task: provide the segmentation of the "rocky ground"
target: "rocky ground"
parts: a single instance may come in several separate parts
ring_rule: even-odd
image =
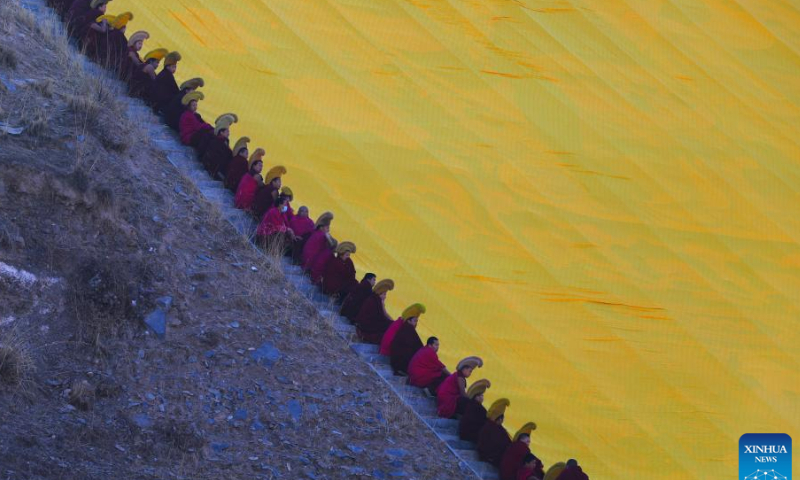
[[[34,17],[9,0],[0,3],[0,479],[214,478],[381,478],[454,479],[467,477],[447,449],[339,338],[315,308],[286,282],[277,259],[262,255],[234,230],[148,139],[142,120],[130,117],[115,85],[84,70],[50,20]]]

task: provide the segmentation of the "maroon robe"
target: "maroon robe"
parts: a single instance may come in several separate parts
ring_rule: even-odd
[[[83,16],[90,10],[92,10],[91,5],[91,0],[74,0],[71,4],[65,2],[70,5],[65,10],[63,17],[63,21],[67,24],[68,30],[68,34],[74,38],[74,28],[76,24],[75,22],[76,18]]]
[[[323,249],[329,248],[326,232],[321,229],[316,229],[305,243],[301,258],[301,265],[304,271],[310,271],[314,261],[319,253],[323,251]]]
[[[278,196],[278,189],[270,182],[259,189],[256,194],[251,209],[256,218],[261,219],[268,209],[273,206]]]
[[[568,467],[560,473],[556,480],[589,480],[589,477],[582,470],[581,466],[576,466],[572,467]]]
[[[172,98],[180,92],[179,88],[176,81],[173,73],[165,67],[158,74],[153,85],[151,96],[156,112],[160,112],[166,109]],[[234,188],[238,185],[238,181]],[[245,174],[247,170],[245,167]]]
[[[353,263],[350,258],[344,260],[337,257],[328,262],[322,275],[322,289],[324,294],[331,295],[338,295],[343,298],[358,286],[358,282],[356,278],[356,271]]]
[[[174,96],[169,102],[164,112],[165,122],[169,127],[176,131],[179,131],[180,120],[183,113],[186,109],[182,102],[184,96],[189,93],[187,89],[184,89]]]
[[[184,145],[190,145],[194,146],[198,144],[201,136],[206,135],[213,135],[213,127],[207,123],[202,119],[201,115],[195,112],[191,112],[187,107],[184,107],[184,111],[180,118],[179,129],[181,141]]]
[[[502,456],[499,469],[500,473],[500,480],[516,480],[518,472],[523,467],[523,460],[530,451],[528,445],[521,441],[517,440],[512,443],[506,450]],[[539,478],[543,478],[544,472],[542,474]]]
[[[422,388],[428,388],[432,393],[437,392],[440,385],[450,375],[447,371],[444,364],[439,360],[437,352],[430,346],[425,346],[415,353],[408,365],[408,384]]]
[[[511,439],[508,433],[504,427],[491,420],[487,420],[479,433],[477,448],[479,456],[481,460],[492,464],[497,467],[499,467],[504,453],[511,443]]]
[[[208,172],[212,177],[216,177],[217,173],[226,171],[226,170],[232,159],[232,153],[229,144],[229,139],[220,135],[216,135],[209,141],[202,158],[202,162]]]
[[[227,169],[225,172],[225,187],[234,192],[235,192],[242,177],[248,173],[248,159],[240,155],[235,155],[229,164]],[[288,214],[286,218],[289,218]]]
[[[90,43],[97,40],[95,35],[89,36],[90,32],[95,33],[91,28],[91,26],[97,23],[95,19],[104,14],[98,9],[92,9],[90,8],[75,15],[70,22],[69,26],[71,36],[78,41],[80,45],[87,45],[87,40]],[[90,54],[94,54],[96,52],[90,52]]]
[[[467,404],[463,415],[459,423],[459,438],[470,442],[477,443],[480,432],[487,420],[487,410],[481,403],[471,398]]]
[[[327,266],[334,258],[333,247],[328,243],[326,248],[322,248],[311,262],[310,275],[312,282],[317,285],[321,285],[323,278],[323,274]]]
[[[392,323],[392,320],[386,312],[383,301],[378,294],[373,293],[364,302],[354,320],[359,338],[366,343],[379,344],[383,335]]]
[[[424,345],[420,338],[415,327],[405,320],[398,330],[390,346],[390,361],[393,371],[406,373],[411,359]]]
[[[364,278],[359,284],[345,299],[340,310],[340,314],[353,322],[365,300],[372,294],[373,288],[372,283],[365,279]]]

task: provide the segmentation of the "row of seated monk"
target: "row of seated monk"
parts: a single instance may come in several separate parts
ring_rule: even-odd
[[[438,358],[439,340],[432,336],[423,344],[416,328],[426,306],[416,303],[410,306],[395,320],[388,314],[385,305],[387,294],[395,288],[391,279],[379,280],[370,272],[359,282],[351,256],[356,253],[356,245],[350,241],[339,242],[331,235],[332,213],[324,212],[314,223],[304,205],[295,213],[291,205],[294,195],[290,188],[282,185],[282,177],[288,173],[284,166],[275,166],[263,174],[265,150],[259,147],[250,155],[248,137],[242,137],[230,148],[229,139],[232,125],[238,122],[238,116],[232,113],[221,114],[211,126],[197,111],[204,94],[198,90],[205,85],[201,78],[190,79],[178,86],[175,75],[181,54],[161,48],[152,50],[142,59],[139,54],[150,35],[139,30],[127,38],[124,33],[133,16],[129,11],[116,16],[105,13],[110,0],[49,0],[50,5],[67,21],[69,33],[95,61],[116,72],[129,86],[130,93],[142,99],[163,117],[166,124],[178,132],[182,143],[193,147],[198,158],[212,177],[218,178],[234,193],[234,206],[253,214],[258,221],[256,236],[262,246],[276,248],[293,259],[320,289],[340,306],[340,314],[356,325],[356,333],[362,341],[379,345],[380,354],[388,356],[394,373],[406,377],[408,384],[423,389],[437,400],[437,412],[440,417],[459,420],[459,438],[476,444],[480,459],[499,467],[501,480],[589,480],[575,460],[555,463],[545,473],[543,463],[530,450],[530,436],[537,424],[528,421],[512,438],[503,425],[509,399],[499,398],[487,410],[483,405],[485,391],[492,386],[490,380],[480,379],[468,386],[468,380],[476,369],[484,366],[481,357],[465,357],[451,373]],[[155,74],[162,59],[165,67]]]

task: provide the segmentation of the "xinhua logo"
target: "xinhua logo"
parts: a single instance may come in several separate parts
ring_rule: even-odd
[[[739,480],[791,480],[792,476],[791,471],[792,467],[791,438],[786,434],[745,434],[739,440]]]

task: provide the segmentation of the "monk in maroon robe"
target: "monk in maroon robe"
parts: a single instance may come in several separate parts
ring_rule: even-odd
[[[70,33],[73,38],[78,41],[81,46],[90,46],[89,56],[96,56],[97,34],[105,34],[108,29],[108,23],[105,19],[98,23],[97,18],[105,14],[108,0],[91,0],[89,9],[84,9],[77,13],[72,18],[69,23]]]
[[[204,98],[203,93],[195,91],[185,95],[181,101],[185,109],[181,117],[179,127],[179,134],[181,141],[184,145],[189,145],[194,146],[203,141],[201,137],[208,136],[213,136],[214,128],[203,120],[202,116],[197,111],[198,105],[198,101]]]
[[[180,92],[171,99],[163,112],[165,121],[166,124],[175,131],[179,131],[179,126],[180,120],[185,108],[182,102],[183,98],[186,94],[191,93],[204,86],[204,82],[202,78],[194,78],[183,83],[180,87]]]
[[[247,174],[250,163],[248,158],[249,152],[247,145],[249,141],[249,137],[242,137],[235,145],[233,149],[233,157],[225,174],[225,187],[234,192],[235,192],[242,177]],[[260,154],[259,158],[263,157],[265,151],[259,148],[254,152],[254,156]]]
[[[277,200],[282,184],[282,176],[287,172],[284,166],[277,166],[270,169],[264,177],[264,186],[257,191],[251,209],[255,217],[259,219],[263,217],[267,210]]]
[[[417,351],[410,361],[408,368],[408,384],[426,389],[433,395],[435,395],[440,385],[450,374],[446,367],[438,358],[439,341],[437,337],[429,337],[424,347]]]
[[[478,453],[481,460],[492,464],[499,468],[503,455],[512,442],[508,433],[502,425],[504,418],[505,407],[496,411],[494,407],[498,402],[496,401],[490,409],[487,420],[479,433],[477,447]]]
[[[297,214],[292,216],[290,220],[290,226],[296,234],[297,238],[293,243],[292,248],[292,264],[297,265],[302,263],[302,253],[305,243],[314,231],[314,221],[309,218],[308,208],[302,205],[298,210]]]
[[[334,255],[335,250],[338,246],[338,242],[329,234],[325,237],[327,241],[314,257],[311,261],[309,271],[310,277],[313,284],[321,286],[322,282],[322,276],[328,263],[335,258]]]
[[[376,275],[372,273],[367,273],[359,284],[345,299],[340,310],[340,315],[344,316],[353,322],[365,300],[369,297],[376,282]]]
[[[482,367],[483,363],[482,359],[473,356],[462,359],[457,366],[456,371],[446,378],[441,384],[437,390],[437,413],[439,417],[446,418],[454,418],[458,415],[463,415],[468,400],[466,384],[467,386],[467,380],[471,375],[475,368]]]
[[[356,250],[355,245],[350,242],[342,242],[336,249],[336,257],[328,261],[322,274],[322,288],[324,294],[333,295],[341,299],[345,297],[358,286],[358,282],[356,278],[356,271],[351,256]]]
[[[459,438],[470,442],[477,443],[479,434],[487,419],[487,411],[483,404],[485,390],[492,385],[488,380],[483,379],[473,383],[467,391],[468,400],[462,416],[459,422]]]
[[[263,164],[262,160],[258,158],[251,158],[250,168],[248,174],[244,175],[241,179],[234,198],[234,206],[239,209],[250,211],[252,207],[252,204],[258,188],[263,187],[263,178],[261,175]]]
[[[330,212],[324,212],[315,223],[315,230],[308,239],[303,247],[303,251],[301,257],[301,264],[303,271],[310,272],[315,260],[319,254],[325,250],[329,250],[333,240],[330,234],[330,225],[333,219],[333,214]]]
[[[66,1],[67,7],[63,16],[63,20],[67,27],[67,32],[70,37],[74,38],[74,30],[76,23],[76,19],[79,17],[84,18],[88,11],[94,9],[91,5],[92,0],[75,0],[70,3]]]
[[[516,474],[514,475],[513,480],[543,480],[544,477],[543,464],[535,455],[529,453],[523,457],[522,464],[518,469]]]
[[[179,88],[174,75],[177,69],[177,63],[181,60],[181,56],[179,52],[170,52],[165,58],[163,67],[156,77],[151,92],[151,97],[156,113],[161,112],[165,110],[172,98],[180,92]]]
[[[579,466],[577,461],[573,459],[569,459],[567,463],[566,468],[561,472],[557,478],[557,480],[590,480],[587,474],[583,472],[582,468]]]
[[[499,469],[500,473],[500,480],[517,480],[517,475],[523,464],[526,456],[531,455],[530,448],[530,435],[527,433],[520,433],[515,441],[510,444],[502,456]],[[544,476],[544,471],[540,461],[538,469],[535,466],[532,473],[541,480]]]
[[[404,321],[397,332],[390,346],[390,363],[395,374],[400,374],[407,375],[408,367],[411,360],[418,350],[424,347],[416,329],[419,316],[412,316]]]
[[[360,339],[365,342],[375,344],[379,344],[384,333],[385,333],[392,321],[385,308],[385,301],[388,291],[394,290],[394,282],[388,279],[384,279],[377,283],[373,289],[372,293],[363,303],[354,321],[356,327],[356,331]]]

